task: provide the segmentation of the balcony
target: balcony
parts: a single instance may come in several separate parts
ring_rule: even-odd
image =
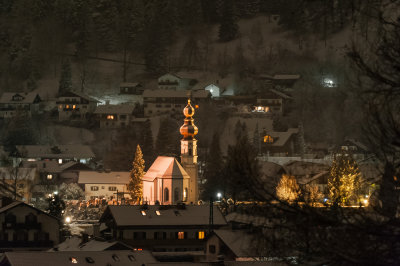
[[[35,229],[37,230],[41,230],[41,223],[8,223],[4,222],[2,227],[4,231],[5,229],[20,230],[31,230]]]

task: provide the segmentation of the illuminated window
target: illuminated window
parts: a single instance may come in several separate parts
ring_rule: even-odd
[[[63,159],[59,159],[58,162],[60,164],[62,164],[63,161],[61,160]]]
[[[73,257],[70,257],[70,259],[71,263],[75,264],[79,263],[78,262],[77,258]]]
[[[185,239],[185,232],[177,232],[177,238],[180,239]]]
[[[264,143],[273,143],[273,139],[270,135],[266,135],[265,137],[264,135]]]
[[[160,211],[156,210],[156,213],[159,217],[161,215]]]
[[[48,174],[47,177],[48,180],[51,180],[53,178],[52,174]]]
[[[188,191],[186,187],[183,192],[183,201],[187,201],[187,197]]]
[[[146,212],[143,210],[142,209],[141,214],[144,216],[146,216]]]
[[[199,231],[198,234],[198,239],[204,239],[205,237],[205,232],[203,231]]]
[[[112,115],[108,115],[107,118],[109,120],[113,120],[114,118],[114,116]]]
[[[68,105],[66,105],[66,109],[69,109],[71,107]]]
[[[76,105],[73,105],[72,108],[75,109],[76,109]]]
[[[63,106],[61,105],[59,105],[59,109],[62,109]]]
[[[195,108],[198,109],[199,107],[199,105],[195,105]]]

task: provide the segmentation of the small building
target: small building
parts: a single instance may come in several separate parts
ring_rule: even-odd
[[[144,89],[142,84],[140,83],[129,83],[125,82],[120,84],[120,94],[127,94],[136,95],[140,95],[143,93]]]
[[[210,206],[204,205],[186,205],[182,204],[177,206],[167,205],[125,205],[121,206],[109,205],[99,220],[100,224],[105,224],[108,228],[101,233],[104,235],[110,235],[113,239],[117,239],[135,248],[147,249],[153,251],[163,252],[170,251],[174,252],[181,251],[200,251],[204,250],[205,241],[210,224]],[[219,208],[213,206],[213,228],[217,229],[227,225],[227,224]]]
[[[272,114],[282,115],[284,111],[284,106],[285,102],[286,104],[293,98],[279,91],[272,89],[268,90],[268,91],[261,93],[257,96],[257,101],[255,106],[254,107],[253,112],[261,113]]]
[[[297,154],[297,148],[296,150],[297,142],[297,137],[299,132],[298,128],[289,128],[286,132],[264,131],[261,137],[261,153],[266,154],[269,156],[291,156]]]
[[[86,119],[87,115],[94,112],[99,101],[89,96],[82,93],[72,91],[68,91],[58,97],[56,104],[58,105],[59,121],[70,120],[81,120]]]
[[[56,161],[61,164],[71,161],[79,162],[85,164],[89,164],[90,160],[94,158],[95,156],[90,146],[86,145],[58,145],[54,146],[48,145],[16,145],[20,158],[27,161],[50,160]]]
[[[158,156],[157,158],[143,177],[143,199],[145,203],[152,204],[158,203],[163,205],[170,204],[176,204],[180,202],[187,202],[189,194],[189,185],[190,177],[181,165],[174,157]]]
[[[160,89],[173,90],[187,90],[192,88],[197,82],[197,80],[193,78],[189,77],[182,76],[177,74],[169,73],[167,73],[158,78],[158,88]]]
[[[134,117],[133,113],[135,108],[135,105],[122,104],[116,105],[106,104],[104,105],[98,105],[94,113],[99,121],[100,125],[100,128],[119,128],[128,126],[132,121]]]
[[[85,196],[86,200],[98,199],[102,199],[111,200],[116,199],[118,202],[124,198],[130,198],[127,188],[130,178],[130,172],[116,172],[108,171],[104,172],[94,171],[79,171],[79,177],[78,184],[84,187]]]
[[[40,110],[40,104],[42,101],[38,93],[34,92],[25,93],[13,92],[6,92],[1,95],[0,101],[0,118],[11,118],[17,115],[17,112],[27,115],[30,117],[33,115],[39,114]]]
[[[190,91],[180,90],[174,90],[160,89],[158,90],[145,90],[143,94],[144,112],[144,116],[146,117],[163,114],[168,114],[181,113],[182,108],[186,106],[187,99],[190,92],[193,105],[199,107],[203,103],[210,101],[211,96],[210,92],[205,90]]]
[[[50,248],[59,243],[60,237],[60,227],[58,219],[41,210],[19,201],[13,201],[4,197],[1,201],[0,216],[0,221],[2,228],[0,232],[0,251],[2,252],[12,250],[45,250]]]

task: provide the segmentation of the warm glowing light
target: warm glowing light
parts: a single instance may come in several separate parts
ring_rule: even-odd
[[[70,223],[71,221],[71,217],[67,216],[65,219],[66,224],[67,223]]]
[[[53,192],[55,196],[56,195],[58,194],[58,191],[55,191]]]
[[[109,120],[113,120],[114,118],[114,116],[112,115],[108,115],[107,118]]]
[[[198,109],[199,107],[199,105],[195,105],[195,108]]]
[[[273,139],[270,135],[266,135],[265,137],[264,135],[264,143],[273,143]]]
[[[52,174],[48,174],[47,177],[48,180],[51,180],[53,178]]]
[[[156,213],[159,217],[161,215],[160,211],[156,210]]]
[[[59,159],[58,162],[60,164],[62,164],[62,159]]]
[[[204,239],[205,237],[205,232],[203,231],[199,231],[198,234],[198,239]]]
[[[76,109],[76,105],[73,105],[72,108],[75,109]]]
[[[219,199],[223,196],[222,195],[219,191],[217,194],[217,198]]]
[[[66,109],[69,109],[71,107],[68,105],[66,105]]]
[[[141,214],[144,216],[146,216],[146,212],[143,210],[142,209]]]
[[[75,264],[79,263],[78,262],[77,258],[71,257],[70,259],[71,263]]]
[[[184,232],[178,232],[178,239],[184,239]]]

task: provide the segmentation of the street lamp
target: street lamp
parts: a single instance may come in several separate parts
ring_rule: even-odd
[[[68,215],[65,219],[66,224],[67,223],[70,223],[71,221],[71,217],[69,216]]]
[[[219,191],[217,194],[217,198],[219,202],[220,201],[222,197],[222,195]]]

